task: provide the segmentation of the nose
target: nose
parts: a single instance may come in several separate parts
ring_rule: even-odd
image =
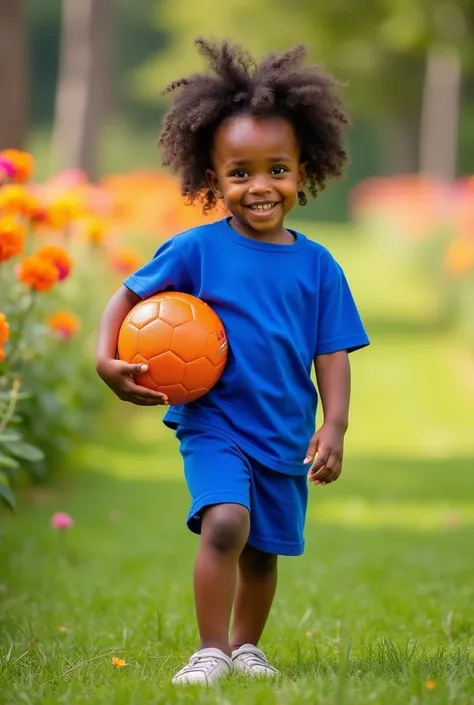
[[[268,179],[265,175],[257,176],[257,175],[253,177],[248,189],[248,193],[255,195],[262,195],[270,193],[272,190],[272,186]]]

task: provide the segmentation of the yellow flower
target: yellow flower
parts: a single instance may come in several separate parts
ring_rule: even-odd
[[[36,225],[48,225],[48,211],[46,205],[41,201],[39,197],[31,195],[28,203],[27,214],[31,224]]]
[[[4,344],[9,338],[9,325],[7,320],[5,314],[0,312],[0,347],[4,345]]]
[[[425,685],[426,689],[430,690],[434,690],[437,686],[437,682],[435,680],[429,679],[431,680],[426,681]]]
[[[23,215],[27,213],[31,202],[31,196],[23,186],[19,184],[9,184],[0,188],[0,211],[10,214],[16,214]]]
[[[74,314],[66,310],[61,310],[52,314],[46,319],[46,323],[50,328],[53,331],[63,340],[67,340],[74,336],[80,330],[80,319]]]
[[[114,656],[112,659],[112,665],[116,668],[122,668],[128,665],[126,661],[117,657]]]
[[[33,255],[23,259],[18,265],[17,274],[19,281],[37,291],[42,292],[49,291],[57,280],[59,275],[57,267],[50,261],[42,257]]]
[[[13,179],[18,182],[23,183],[29,180],[32,174],[34,167],[34,159],[29,153],[15,149],[7,149],[0,152],[0,158],[3,159],[11,164],[13,168]]]
[[[77,194],[71,192],[67,192],[58,197],[49,204],[47,209],[48,217],[48,222],[51,227],[58,230],[62,230],[68,226],[82,214],[83,207]]]
[[[8,216],[0,217],[0,262],[10,259],[22,253],[24,248],[25,230],[24,226],[12,217]]]
[[[96,217],[91,217],[84,221],[84,234],[86,239],[93,245],[101,245],[104,241],[108,233],[108,222],[104,218]]]

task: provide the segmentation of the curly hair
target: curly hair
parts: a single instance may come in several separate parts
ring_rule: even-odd
[[[344,133],[348,120],[341,101],[335,89],[337,83],[318,66],[302,66],[307,51],[305,45],[297,45],[281,54],[267,54],[258,66],[248,52],[238,45],[232,45],[227,41],[220,42],[198,38],[195,42],[200,54],[204,56],[212,73],[199,73],[174,81],[163,90],[163,94],[178,91],[171,107],[164,117],[158,144],[162,151],[164,166],[169,166],[180,177],[182,193],[191,202],[199,199],[203,201],[203,211],[208,211],[216,205],[216,199],[207,179],[206,170],[212,168],[211,155],[215,131],[224,119],[237,115],[278,116],[287,119],[293,126],[301,152],[301,161],[306,162],[307,189],[314,198],[329,179],[341,176],[348,157],[344,145]],[[306,203],[306,195],[300,194],[300,203]]]

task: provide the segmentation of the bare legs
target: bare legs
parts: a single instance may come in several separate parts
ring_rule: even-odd
[[[236,504],[213,505],[206,509],[202,518],[201,539],[194,570],[194,584],[196,611],[201,642],[201,648],[212,647],[218,648],[228,655],[235,649],[245,643],[257,645],[268,617],[275,593],[277,578],[277,557],[246,545],[250,528],[250,517],[246,508]],[[229,641],[230,617],[234,605],[234,622],[231,636]]]

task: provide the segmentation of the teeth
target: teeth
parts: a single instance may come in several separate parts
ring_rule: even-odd
[[[262,211],[266,211],[270,210],[274,207],[275,203],[270,203],[272,204],[256,204],[251,207],[254,210]]]

